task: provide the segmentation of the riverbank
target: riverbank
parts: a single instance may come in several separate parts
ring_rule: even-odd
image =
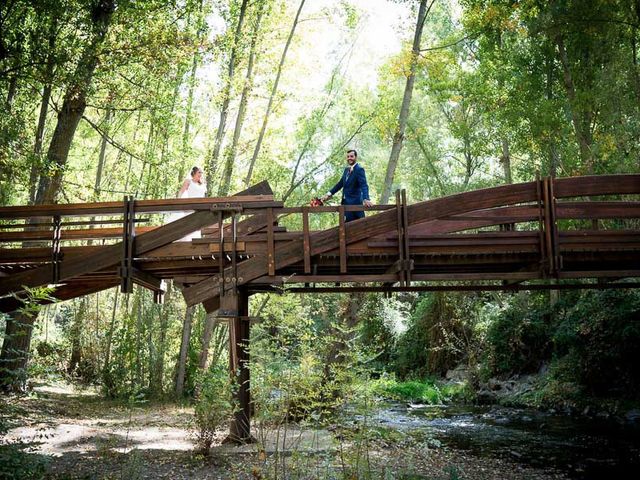
[[[148,478],[186,479],[243,478],[417,478],[434,480],[479,479],[551,480],[567,478],[564,474],[530,466],[520,461],[476,455],[471,451],[440,445],[427,435],[362,434],[362,425],[356,423],[317,431],[290,425],[285,435],[282,428],[254,432],[264,443],[237,447],[220,445],[224,432],[220,432],[217,444],[206,458],[194,451],[194,438],[190,427],[193,414],[192,407],[169,403],[119,402],[104,400],[93,390],[75,390],[68,385],[40,386],[28,397],[2,398],[0,409],[3,424],[9,429],[2,439],[1,478],[103,479],[122,478],[129,480]],[[282,448],[279,442],[285,437],[292,440]]]

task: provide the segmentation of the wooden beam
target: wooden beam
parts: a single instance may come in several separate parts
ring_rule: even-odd
[[[306,274],[311,273],[310,237],[309,220],[309,207],[303,207],[302,213],[303,223],[303,235],[304,271]]]
[[[150,251],[167,245],[203,227],[215,223],[218,211],[204,210],[193,213],[152,231],[139,235],[136,239],[134,256],[138,257]],[[88,257],[73,258],[63,261],[60,266],[60,280],[64,280],[90,272],[117,265],[120,261],[123,244],[120,242],[116,244],[103,247]],[[0,295],[22,290],[23,286],[32,287],[49,284],[52,277],[52,265],[47,265],[23,272],[14,274],[0,280]],[[222,215],[228,216],[229,212]]]
[[[554,290],[591,290],[620,289],[640,288],[640,282],[621,282],[617,283],[579,283],[527,284],[491,285],[480,284],[468,285],[415,285],[403,287],[387,286],[356,286],[334,287],[291,287],[288,291],[292,293],[313,293],[318,294],[325,293],[386,292],[414,292],[437,291],[527,291]]]
[[[503,186],[463,193],[410,205],[407,210],[408,224],[412,225],[450,215],[461,214],[470,211],[535,200],[536,190],[535,181],[521,184]],[[387,210],[377,215],[346,224],[345,228],[348,244],[373,236],[381,234],[393,229],[395,225],[395,212]],[[182,291],[188,305],[194,305],[218,294],[219,288],[218,278],[212,277]],[[304,255],[303,240],[292,241],[276,249],[277,262],[276,269],[295,263],[303,259]],[[312,239],[311,255],[317,255],[339,247],[338,227],[313,234]],[[268,273],[266,258],[257,256],[238,264],[238,275],[245,283]]]
[[[236,203],[240,201],[244,203],[252,203],[259,207],[261,203],[273,203],[273,192],[267,181],[263,181],[233,196],[224,197],[178,199],[144,200],[136,200],[135,210],[142,213],[155,213],[186,210],[210,210],[212,206],[221,205],[228,203]],[[12,206],[0,207],[0,219],[8,219],[42,217],[50,217],[54,215],[67,216],[90,216],[122,214],[122,202],[97,202],[92,203],[58,204]]]
[[[338,211],[339,217],[339,244],[340,266],[340,273],[346,274],[347,270],[347,241],[346,237],[345,216],[345,211],[344,206],[340,206]]]

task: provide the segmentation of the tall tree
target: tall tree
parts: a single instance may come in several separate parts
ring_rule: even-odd
[[[84,47],[76,69],[73,75],[71,84],[67,87],[59,113],[56,126],[48,149],[46,163],[46,171],[41,175],[35,200],[35,204],[55,203],[56,197],[60,190],[63,176],[66,166],[70,148],[78,125],[87,106],[87,96],[91,87],[94,73],[98,64],[100,49],[106,37],[116,5],[116,0],[96,0],[93,4],[90,11],[90,34],[88,43]]]
[[[225,196],[229,192],[238,143],[242,132],[248,100],[253,84],[253,76],[256,57],[257,40],[259,35],[261,22],[266,4],[266,0],[264,0],[259,3],[251,37],[249,55],[246,72],[235,124],[232,141],[226,153],[225,160],[220,186],[220,195]],[[247,188],[250,186],[245,182]]]
[[[428,0],[421,0],[420,3],[412,47],[411,56],[409,63],[409,72],[407,76],[403,97],[392,147],[387,166],[382,192],[380,198],[380,203],[383,204],[387,202],[390,196],[393,185],[394,177],[403,143],[415,81],[420,51],[420,46],[423,29],[428,13],[436,0],[432,0],[427,7]]]
[[[90,23],[90,34],[88,42],[85,46],[72,79],[72,83],[67,88],[47,155],[48,171],[41,175],[35,204],[54,203],[61,186],[62,179],[72,141],[77,127],[86,107],[86,100],[98,62],[99,50],[105,39],[116,5],[115,0],[98,0],[93,3],[89,13]],[[8,318],[6,330],[20,333],[6,337],[0,355],[0,364],[11,365],[12,369],[23,370],[26,366],[33,328],[37,315],[33,314],[29,316],[17,315]],[[9,388],[20,389],[23,385],[19,382]],[[4,376],[1,371],[0,376]]]
[[[248,0],[242,0],[235,29],[230,51],[227,68],[227,73],[222,93],[220,115],[212,153],[208,160],[205,171],[211,180],[217,168],[217,164],[225,133],[232,88],[235,72],[237,66],[241,40],[242,29],[248,4]],[[213,182],[208,181],[208,193],[210,196]]]
[[[249,183],[263,142],[274,101],[277,94],[279,83],[284,65],[286,60],[287,54],[299,22],[300,15],[306,0],[301,0],[281,56],[276,75],[271,92],[256,144],[250,161],[245,184]]]

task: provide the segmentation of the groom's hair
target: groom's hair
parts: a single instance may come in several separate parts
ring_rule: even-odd
[[[358,155],[358,154],[356,150],[354,149],[352,149],[347,151],[347,154],[352,153],[354,153],[354,155],[357,159]]]

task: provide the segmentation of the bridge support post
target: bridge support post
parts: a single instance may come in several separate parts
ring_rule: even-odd
[[[251,434],[251,406],[249,361],[250,323],[248,303],[249,295],[246,289],[239,288],[236,295],[226,295],[234,299],[235,305],[234,315],[229,317],[230,357],[230,371],[232,379],[236,384],[234,396],[236,410],[232,419],[228,436],[224,443],[250,443],[254,440]],[[227,309],[229,306],[229,298],[227,298]]]

